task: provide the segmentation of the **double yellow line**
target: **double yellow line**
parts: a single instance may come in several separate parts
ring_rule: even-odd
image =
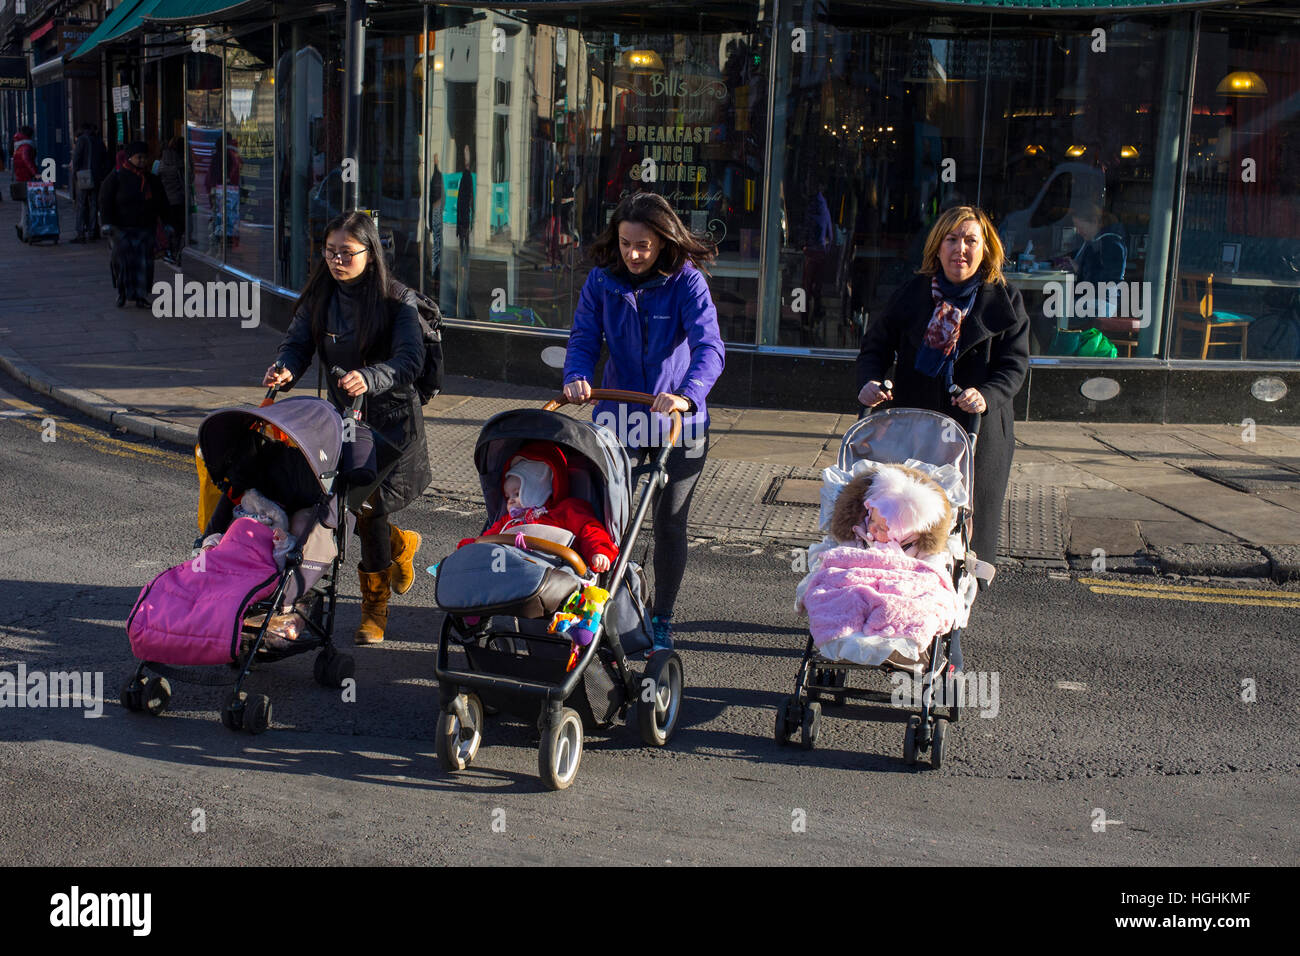
[[[1258,590],[1181,585],[1131,582],[1120,582],[1097,578],[1081,578],[1080,583],[1088,585],[1092,593],[1117,595],[1156,599],[1252,606],[1283,607],[1300,609],[1300,593],[1292,593],[1275,590]]]
[[[24,414],[3,416],[0,421],[13,421],[31,431],[40,434],[45,432],[44,420],[52,418],[54,425],[54,441],[49,444],[67,441],[87,445],[102,453],[119,457],[144,461],[176,471],[194,473],[193,458],[175,452],[121,440],[96,430],[71,422],[48,410],[11,396],[0,396],[0,405]]]

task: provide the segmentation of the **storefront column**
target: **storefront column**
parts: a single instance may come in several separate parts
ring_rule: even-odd
[[[768,174],[764,178],[764,213],[761,225],[760,241],[762,254],[759,265],[759,287],[760,293],[756,326],[756,345],[777,345],[783,292],[779,287],[781,248],[778,234],[782,207],[781,196],[785,165],[785,152],[788,92],[790,85],[793,45],[784,12],[785,0],[772,0],[771,12],[772,32],[769,78],[769,96],[766,169]]]
[[[1187,132],[1190,127],[1194,70],[1194,35],[1199,26],[1199,12],[1194,19],[1185,15],[1178,18],[1182,25],[1171,30],[1162,89],[1153,179],[1148,247],[1144,280],[1150,282],[1151,294],[1147,313],[1148,325],[1139,332],[1139,357],[1155,357],[1159,352],[1167,323],[1165,303],[1175,297],[1165,294],[1176,280],[1175,259],[1176,236],[1180,234],[1183,199],[1181,187],[1185,180],[1187,157]]]
[[[347,0],[345,34],[344,140],[343,147],[344,163],[356,163],[359,151],[361,98],[364,75],[365,33],[364,23],[366,12],[365,0]],[[359,204],[359,173],[354,169],[351,178],[344,176],[343,189],[343,210],[356,209]]]

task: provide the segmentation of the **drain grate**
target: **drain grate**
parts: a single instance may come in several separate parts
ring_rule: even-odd
[[[793,507],[816,508],[820,507],[820,492],[822,484],[819,480],[784,476],[774,477],[762,499],[762,504]]]
[[[1192,473],[1248,494],[1260,494],[1276,492],[1300,492],[1300,474],[1280,467],[1237,465],[1211,466],[1197,465],[1188,467]]]
[[[1064,520],[1065,512],[1065,496],[1062,488],[1026,483],[1010,482],[1004,509],[1006,516],[1001,544],[1001,549],[1013,557],[1063,559],[1065,548]]]

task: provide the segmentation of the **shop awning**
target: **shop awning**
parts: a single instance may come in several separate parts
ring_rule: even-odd
[[[236,16],[267,5],[265,0],[160,0],[146,19],[157,22],[159,26],[178,25],[185,22],[214,21],[227,16]]]
[[[129,33],[140,26],[143,16],[153,11],[161,0],[126,0],[115,8],[78,48],[66,59],[73,60],[89,53],[101,44],[117,39]]]
[[[934,7],[962,7],[972,9],[1038,12],[1084,12],[1096,10],[1120,11],[1199,7],[1228,5],[1228,0],[902,0],[911,4]],[[1252,0],[1242,0],[1248,4]]]

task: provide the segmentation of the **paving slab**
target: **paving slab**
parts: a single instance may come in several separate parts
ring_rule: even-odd
[[[1153,553],[1161,548],[1178,547],[1193,547],[1205,544],[1220,544],[1224,545],[1240,543],[1233,536],[1186,517],[1181,517],[1176,520],[1167,521],[1142,519],[1138,521],[1138,531],[1148,548]]]
[[[1068,489],[1066,495],[1066,507],[1073,523],[1081,519],[1103,520],[1107,519],[1148,520],[1179,520],[1183,516],[1141,494],[1112,487],[1114,490]]]
[[[1070,514],[1067,554],[1072,557],[1095,557],[1099,550],[1108,558],[1112,556],[1146,554],[1147,547],[1138,531],[1137,520],[1118,518],[1092,518],[1082,519]]]

